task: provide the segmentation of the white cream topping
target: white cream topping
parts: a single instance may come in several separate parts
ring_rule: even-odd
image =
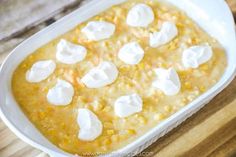
[[[98,88],[103,87],[110,84],[114,82],[118,76],[118,70],[116,66],[111,62],[107,61],[102,61],[98,66],[91,69],[81,80],[88,88]]]
[[[155,48],[168,43],[175,38],[178,34],[178,30],[175,24],[171,22],[164,22],[162,25],[161,30],[158,32],[151,33],[150,36],[149,42],[150,46]]]
[[[70,42],[63,39],[61,39],[59,43],[57,45],[57,51],[56,56],[57,60],[65,64],[74,64],[83,60],[86,56],[87,52],[86,48],[80,45],[74,44]]]
[[[200,65],[210,60],[213,54],[212,49],[210,46],[206,45],[199,45],[197,46],[193,46],[187,49],[183,52],[182,58],[182,62],[184,66],[184,67],[189,68],[198,68],[199,66]]]
[[[110,37],[114,34],[115,30],[115,25],[111,23],[103,21],[91,21],[93,22],[89,22],[82,30],[82,31],[86,36],[89,40],[97,41],[109,38]]]
[[[128,13],[126,21],[127,24],[134,27],[146,27],[151,23],[154,21],[154,14],[152,8],[145,4],[139,3],[141,4],[138,4],[133,7],[132,7]]]
[[[39,61],[33,64],[31,68],[26,72],[26,80],[29,82],[33,83],[40,82],[44,80],[52,74],[56,68],[56,65],[54,61],[52,60],[45,60],[43,61]]]
[[[126,117],[138,112],[141,112],[142,110],[143,101],[142,101],[141,97],[137,94],[132,94],[130,95],[122,96],[118,98],[115,102],[114,106],[114,110],[116,115],[123,118],[124,117]]]
[[[85,141],[91,141],[95,140],[98,136],[102,134],[103,126],[101,122],[95,114],[89,110],[84,108],[85,109],[79,109],[78,111],[77,122],[79,126],[80,129],[78,134],[78,138]]]
[[[181,83],[179,77],[177,73],[173,68],[166,69],[160,68],[156,68],[155,71],[157,77],[155,81],[154,81],[152,85],[156,88],[160,90],[166,95],[175,95],[180,91],[181,87]]]
[[[119,51],[118,55],[119,59],[126,63],[127,64],[133,65],[137,64],[143,59],[144,55],[144,51],[140,45],[136,42],[132,42],[125,44]]]
[[[58,106],[64,106],[70,104],[73,98],[74,93],[74,89],[72,85],[68,82],[63,80],[58,79],[56,85],[48,91],[47,98],[48,102],[51,104]]]

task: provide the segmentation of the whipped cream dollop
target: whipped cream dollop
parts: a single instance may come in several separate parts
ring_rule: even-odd
[[[118,55],[119,59],[126,63],[127,64],[133,65],[137,64],[143,59],[144,55],[144,51],[140,45],[136,42],[132,42],[125,44],[119,51]]]
[[[115,25],[111,23],[103,21],[91,21],[93,22],[89,22],[82,30],[82,31],[86,36],[89,40],[97,41],[109,38],[110,37],[114,34],[115,30]]]
[[[60,79],[58,79],[56,84],[53,88],[49,89],[47,96],[47,99],[49,103],[57,106],[62,106],[70,104],[73,98],[74,94],[74,89],[72,85],[68,82]]]
[[[116,115],[123,118],[124,117],[126,117],[138,112],[141,112],[142,110],[143,102],[141,98],[138,94],[132,94],[130,95],[122,96],[118,98],[115,102],[114,106],[114,110]]]
[[[111,62],[107,61],[102,61],[98,66],[91,69],[81,80],[88,88],[98,88],[103,87],[110,84],[114,82],[118,76],[118,70],[116,66]]]
[[[151,23],[154,21],[154,14],[152,8],[145,4],[141,3],[139,4],[137,4],[133,7],[132,7],[128,13],[126,21],[127,24],[134,27],[146,27]]]
[[[74,64],[83,60],[86,56],[87,52],[86,48],[80,45],[74,44],[70,42],[63,39],[61,39],[59,43],[57,45],[57,49],[56,56],[57,60],[65,64]]]
[[[171,22],[164,22],[161,27],[161,30],[158,32],[151,33],[150,36],[149,42],[150,46],[155,48],[168,43],[175,38],[178,34],[178,30],[175,24]]]
[[[157,76],[156,80],[152,83],[153,87],[154,87],[160,90],[166,95],[175,95],[180,91],[181,87],[181,83],[179,77],[177,73],[173,68],[166,69],[160,68],[156,68],[158,69],[155,69],[156,76]]]
[[[33,83],[40,82],[44,80],[50,76],[54,71],[56,69],[56,65],[54,61],[52,60],[46,60],[42,61],[39,61],[33,64],[31,68],[26,72],[26,80],[29,82]]]
[[[102,134],[103,126],[101,122],[98,118],[93,112],[88,109],[84,109],[86,108],[82,109],[79,109],[78,111],[77,122],[79,126],[80,129],[78,134],[78,138],[85,141],[91,141],[95,140],[98,136]]]
[[[199,45],[197,46],[193,46],[185,50],[182,55],[182,62],[184,66],[184,67],[189,68],[198,68],[199,66],[200,65],[210,60],[213,54],[212,49],[209,45]]]

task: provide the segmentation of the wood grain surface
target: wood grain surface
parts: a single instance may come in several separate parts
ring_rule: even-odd
[[[202,109],[184,122],[179,126],[147,148],[143,152],[140,156],[173,157],[177,156],[182,157],[236,157],[236,79],[234,79],[231,84]],[[56,20],[67,14],[90,0],[83,0],[82,4],[80,0],[36,0],[38,1],[30,0],[0,0],[0,64],[13,48],[31,35],[45,27]],[[45,153],[30,146],[16,137],[6,126],[0,119],[0,157],[49,157]],[[227,1],[236,16],[236,0],[227,0]]]
[[[59,0],[51,1],[39,0],[35,1],[31,0],[3,0],[5,1],[1,1],[0,10],[0,17],[1,21],[0,24],[0,28],[2,28],[0,34],[0,40],[6,40],[15,36],[28,29],[32,28],[32,27],[37,25],[41,22],[46,20],[55,15],[66,7],[73,5],[78,1],[74,0]]]

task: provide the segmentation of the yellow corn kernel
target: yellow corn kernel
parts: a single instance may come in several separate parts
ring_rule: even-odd
[[[108,46],[109,48],[109,42],[108,41],[104,41],[102,44],[103,46],[107,48]]]
[[[114,135],[115,133],[116,132],[112,129],[108,130],[107,129],[107,134],[110,135]]]
[[[112,128],[113,126],[114,125],[110,122],[104,122],[104,127],[107,128]]]
[[[51,106],[49,107],[50,106],[46,107],[47,114],[48,113],[52,113],[54,110]]]
[[[86,103],[86,98],[82,96],[79,96],[78,98],[78,102],[81,103]]]
[[[184,98],[181,100],[180,101],[178,104],[181,108],[182,107],[186,105],[187,105],[188,100],[185,98]]]
[[[99,21],[103,21],[105,19],[103,17],[99,17],[98,19]]]
[[[137,113],[133,115],[135,118],[138,118],[139,116]]]
[[[142,75],[140,72],[136,71],[134,73],[134,77],[137,78],[141,78],[141,74]]]
[[[137,134],[135,133],[137,132],[133,129],[129,129],[125,131],[127,132],[126,133],[130,134],[131,135]]]
[[[127,69],[125,66],[121,66],[119,69],[119,72],[126,72],[126,68]]]
[[[48,129],[48,134],[53,135],[55,135],[56,131],[52,129],[50,129],[49,131]]]
[[[43,93],[44,92],[46,92],[50,89],[49,88],[45,86],[45,87],[42,88]]]
[[[184,85],[185,88],[188,89],[192,89],[192,86],[190,82],[185,82]]]
[[[192,38],[192,44],[197,44],[197,39],[196,38]]]
[[[125,140],[131,136],[127,134],[121,134],[120,133],[119,138],[121,141],[124,140]]]
[[[173,43],[171,43],[169,47],[169,50],[175,50],[177,48],[175,44]]]
[[[78,34],[76,35],[80,34],[80,28],[76,28],[75,30],[75,34]],[[78,41],[78,40],[77,39],[77,41]]]
[[[147,122],[147,120],[142,116],[139,117],[139,122],[143,124],[146,124]]]
[[[162,62],[161,63],[160,61],[159,66],[163,68],[167,68],[168,66],[166,63]]]
[[[200,86],[199,90],[201,91],[199,92],[205,92],[206,90],[205,86]]]
[[[88,104],[84,104],[86,105],[84,107],[90,110],[92,110],[92,106]]]
[[[77,43],[78,41],[77,36],[73,36],[71,40],[73,43]]]
[[[144,63],[140,63],[139,66],[140,69],[144,69],[145,67]]]
[[[192,38],[188,38],[187,41],[188,44],[192,44]]]
[[[35,90],[39,90],[39,86],[35,86],[34,85],[33,90],[37,91]]]
[[[179,103],[180,108],[181,107],[183,107],[187,104],[183,103]]]
[[[131,88],[133,85],[134,84],[130,82],[129,81],[126,85],[127,88]]]
[[[115,23],[118,23],[119,21],[119,19],[116,15],[113,19],[114,24]]]
[[[153,1],[147,1],[147,4],[151,6],[154,4]]]
[[[118,16],[122,15],[124,13],[122,9],[123,8],[115,8],[115,11],[117,15]]]
[[[63,143],[68,145],[70,142],[71,141],[69,136],[64,136],[63,142],[65,142]]]
[[[154,111],[154,107],[153,106],[149,106],[148,110],[150,111]]]
[[[177,23],[176,26],[181,29],[182,28],[185,26],[181,23]]]
[[[33,61],[34,60],[34,56],[32,55],[30,55],[29,58],[30,61]]]
[[[106,112],[112,111],[111,110],[111,106],[107,106],[105,107],[104,107],[103,111]]]
[[[62,129],[66,129],[66,124],[64,123],[61,124]]]
[[[151,28],[148,30],[152,33],[158,31],[156,28]]]
[[[111,144],[111,140],[108,138],[103,141],[103,145],[110,145]]]
[[[117,142],[119,139],[119,135],[113,135],[112,134],[111,139],[113,142]]]
[[[200,68],[200,69],[205,71],[209,70],[209,67],[206,63],[204,66],[203,64]]]
[[[183,97],[182,102],[186,104],[188,101],[185,97],[184,99]]]
[[[59,143],[59,147],[62,149],[66,148],[65,147],[65,143],[64,142],[60,142],[62,143]]]
[[[27,64],[22,64],[22,66],[21,64],[22,68],[26,68],[27,66]]]
[[[165,116],[163,115],[165,114],[159,113],[158,113],[154,115],[154,119],[157,120],[163,120]]]
[[[168,9],[166,6],[161,6],[161,8],[160,9],[165,12],[169,10]]]
[[[166,112],[171,112],[172,111],[172,107],[168,105],[169,106],[165,106],[164,109]]]
[[[38,115],[40,119],[44,119],[46,116],[45,112],[41,111],[38,113]]]

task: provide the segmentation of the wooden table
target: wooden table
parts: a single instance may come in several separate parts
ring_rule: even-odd
[[[147,156],[166,157],[180,156],[183,157],[203,157],[207,156],[214,157],[236,157],[236,79],[234,79],[232,83],[223,91],[218,95],[208,104],[202,109],[175,129],[157,141],[145,150],[143,152],[149,152]],[[23,0],[19,1],[15,0],[1,0],[0,5],[0,64],[6,56],[15,46],[34,33],[77,8],[88,0],[82,2],[79,0],[40,0],[36,1],[30,0]],[[48,155],[30,146],[18,138],[6,127],[4,123],[0,120],[0,157],[47,157]],[[236,12],[236,0],[227,0],[235,14]],[[28,7],[24,7],[26,3]],[[18,13],[21,15],[19,19]]]

